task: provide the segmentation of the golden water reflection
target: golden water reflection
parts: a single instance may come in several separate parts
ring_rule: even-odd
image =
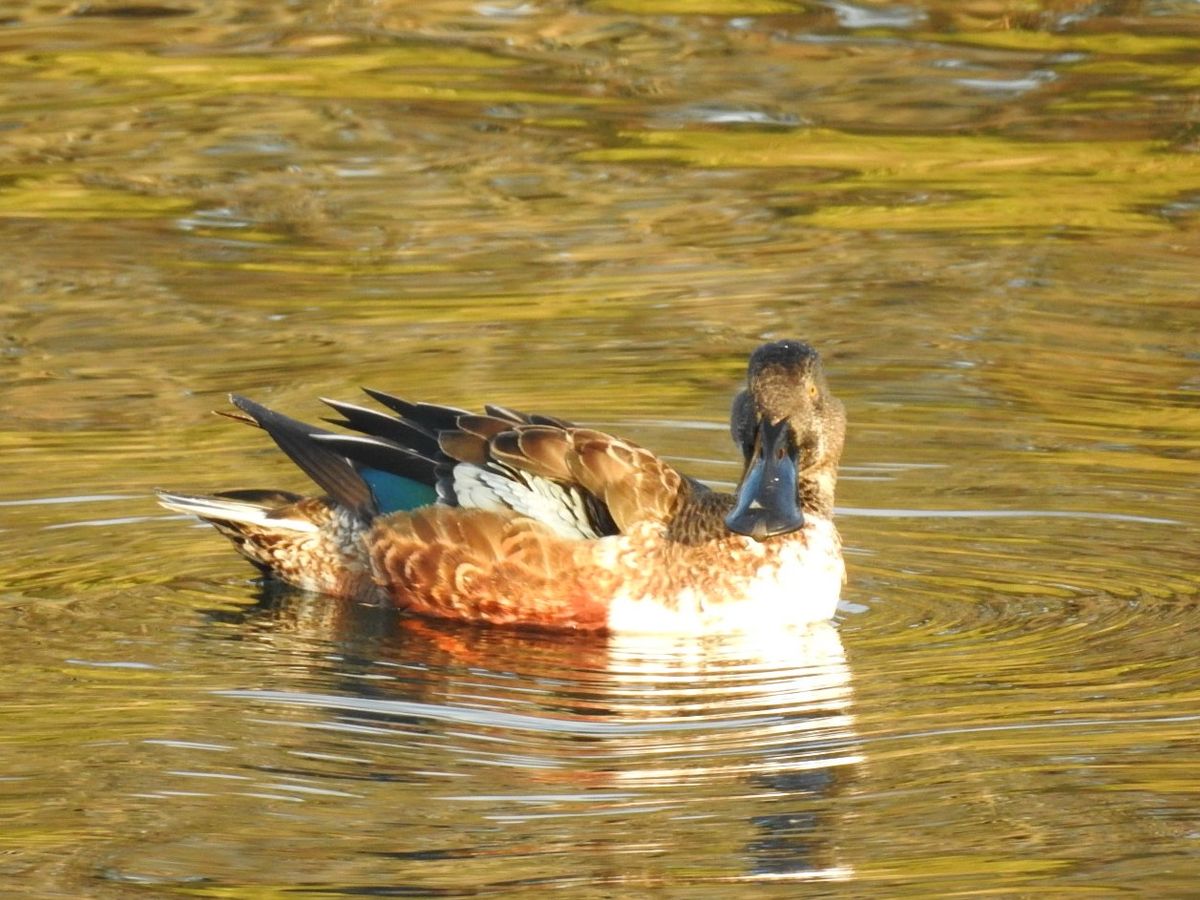
[[[248,616],[236,615],[238,629],[277,657],[269,687],[215,689],[203,703],[225,712],[199,722],[184,716],[172,730],[142,743],[137,753],[158,770],[131,799],[139,808],[206,817],[180,835],[174,828],[140,842],[117,864],[122,877],[170,882],[187,877],[188,867],[213,865],[187,851],[197,833],[221,823],[219,844],[236,847],[260,831],[260,815],[289,816],[288,807],[303,806],[309,839],[290,876],[300,881],[335,876],[345,885],[370,876],[430,890],[518,884],[525,878],[569,884],[584,875],[571,860],[585,853],[588,881],[645,888],[662,880],[640,861],[670,853],[678,884],[713,887],[734,880],[824,880],[850,877],[836,842],[837,822],[821,808],[863,761],[854,736],[849,672],[838,633],[830,626],[781,635],[767,647],[736,641],[611,643],[412,623],[398,632],[393,617],[294,595],[265,599]],[[220,864],[231,876],[261,885],[255,866],[228,858]],[[463,858],[475,861],[466,881],[460,869]],[[354,809],[352,836],[343,824],[349,807]],[[731,791],[741,797],[733,810],[723,800]]]
[[[878,895],[1191,893],[1196,877],[1197,542],[1200,463],[1196,80],[1200,16],[1185,0],[784,4],[727,0],[578,3],[214,3],[0,5],[0,539],[2,881],[27,896],[409,893],[454,896],[560,888],[578,896],[727,896],[740,890]],[[322,396],[356,400],[360,384],[463,407],[490,401],[556,414],[630,436],[704,481],[729,484],[739,472],[724,420],[750,346],[784,335],[814,341],[851,419],[838,502],[850,577],[836,627],[762,646],[642,646],[422,625],[301,595],[266,596],[220,538],[153,505],[152,488],[308,487],[261,436],[208,415],[232,389],[316,421]]]

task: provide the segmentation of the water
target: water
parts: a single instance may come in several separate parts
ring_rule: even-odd
[[[569,896],[885,896],[1191,894],[1200,872],[1198,568],[1200,180],[1195,105],[1200,12],[1195,3],[659,3],[0,5],[0,410],[1,654],[7,669],[0,701],[0,880],[19,897],[524,894],[552,889]],[[837,625],[757,643],[579,639],[422,623],[261,586],[219,537],[153,505],[151,488],[304,487],[303,479],[257,433],[208,415],[232,389],[314,420],[320,395],[354,400],[359,384],[464,406],[491,400],[573,418],[632,437],[715,484],[738,476],[723,420],[749,349],[767,336],[813,340],[851,419],[838,506],[850,577]]]

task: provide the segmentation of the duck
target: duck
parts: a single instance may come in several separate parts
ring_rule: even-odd
[[[303,423],[234,393],[229,416],[261,429],[324,493],[310,496],[274,489],[238,489],[204,495],[157,490],[162,506],[209,522],[268,578],[335,598],[394,607],[411,615],[499,626],[591,632],[721,634],[821,623],[834,617],[846,577],[841,541],[834,524],[834,494],[847,421],[844,406],[829,390],[819,353],[803,340],[780,340],[760,345],[749,357],[746,382],[733,399],[729,430],[743,467],[733,492],[710,488],[634,442],[561,419],[486,403],[481,412],[409,400],[371,388],[363,391],[386,410],[321,398],[337,414],[335,431]]]

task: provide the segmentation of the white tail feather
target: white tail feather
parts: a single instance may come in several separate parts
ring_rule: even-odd
[[[279,516],[273,507],[241,500],[212,496],[177,494],[157,491],[157,500],[163,507],[179,512],[196,516],[202,519],[237,523],[279,530],[310,533],[318,532],[319,527],[307,519]]]

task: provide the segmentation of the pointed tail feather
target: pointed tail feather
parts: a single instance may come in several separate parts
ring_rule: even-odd
[[[198,495],[174,493],[158,489],[155,494],[158,502],[167,509],[195,516],[214,524],[225,524],[303,533],[315,533],[320,527],[309,518],[293,515],[281,514],[281,511],[303,499],[300,495],[281,491],[259,490],[228,491],[210,495]]]

